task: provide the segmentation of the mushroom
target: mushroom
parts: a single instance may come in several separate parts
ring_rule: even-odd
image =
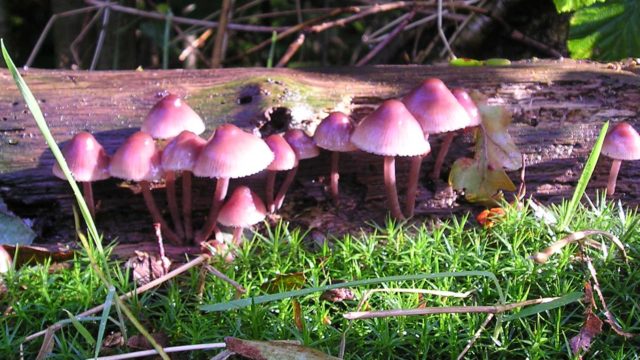
[[[455,135],[454,131],[471,126],[476,126],[480,124],[480,118],[471,118],[465,109],[441,80],[436,78],[428,78],[419,86],[415,88],[401,100],[412,114],[413,114],[420,124],[425,134],[431,134],[446,133],[435,161],[432,177],[435,179],[439,179],[442,166],[450,145]]]
[[[267,168],[267,175],[265,193],[267,207],[270,213],[275,211],[274,198],[274,192],[276,175],[277,171],[283,171],[290,170],[298,166],[298,159],[294,150],[280,134],[273,134],[266,138],[265,141],[276,157],[274,159]],[[292,178],[287,177],[288,181],[283,182],[279,191],[279,196],[284,197],[291,183]]]
[[[233,235],[233,241],[235,245],[240,245],[243,228],[253,225],[263,220],[266,215],[266,209],[264,204],[258,195],[245,186],[239,186],[234,191],[230,197],[220,210],[218,220],[220,224],[234,228]]]
[[[74,179],[75,180],[82,183],[83,189],[83,194],[89,210],[92,217],[95,217],[95,209],[91,182],[109,178],[109,173],[108,169],[109,163],[109,158],[104,149],[90,133],[86,132],[80,132],[73,137],[64,147],[62,152]],[[57,163],[55,163],[52,170],[54,175],[64,180],[66,177]]]
[[[159,223],[163,233],[168,240],[176,244],[180,244],[181,240],[171,229],[163,218],[150,191],[150,181],[156,181],[161,179],[162,175],[162,169],[160,165],[160,153],[157,149],[154,141],[151,136],[143,132],[139,131],[130,136],[121,146],[112,157],[109,167],[109,171],[111,176],[125,180],[138,182],[146,205],[155,223]]]
[[[331,151],[330,192],[335,204],[338,200],[339,190],[338,186],[339,178],[338,165],[340,152],[350,152],[358,149],[352,144],[350,139],[355,127],[354,122],[345,114],[341,112],[331,112],[329,116],[322,120],[316,129],[314,135],[314,139],[318,147]]]
[[[391,212],[393,217],[400,220],[404,219],[398,200],[395,175],[395,156],[422,156],[430,151],[430,146],[417,121],[400,100],[385,100],[379,107],[361,121],[356,127],[351,138],[351,142],[360,149],[366,152],[384,156],[384,179]],[[409,179],[410,184],[414,180],[417,184],[417,180]],[[418,174],[410,174],[414,176]]]
[[[165,140],[174,138],[186,130],[196,135],[203,133],[205,129],[205,125],[201,117],[188,105],[179,97],[173,94],[169,94],[156,103],[148,113],[141,128],[142,131],[150,134],[152,138]],[[175,182],[175,170],[170,170],[165,172],[167,199],[170,214],[177,233],[181,238],[185,236],[178,209]]]
[[[303,131],[299,129],[290,129],[283,136],[284,138],[294,151],[296,153],[298,160],[310,159],[320,155],[320,150],[315,143],[315,141]],[[297,172],[298,166],[296,166],[290,170],[285,179],[274,201],[275,210],[280,209],[286,195],[286,191],[293,182]]]
[[[192,132],[185,130],[167,144],[162,153],[161,162],[167,183],[167,192],[169,209],[173,219],[175,228],[183,228],[178,211],[174,179],[175,172],[182,171],[182,199],[184,223],[184,233],[187,240],[192,240],[193,236],[192,218],[191,217],[192,205],[191,188],[192,178],[191,174],[196,160],[206,141]],[[171,181],[172,186],[168,187]]]
[[[608,180],[607,191],[607,195],[613,195],[615,191],[617,179],[622,160],[636,160],[640,159],[640,136],[636,130],[627,122],[621,122],[612,128],[606,136],[603,143],[601,153],[612,159],[613,159]]]
[[[197,176],[202,177],[217,178],[216,186],[208,218],[201,231],[196,237],[197,242],[203,242],[210,236],[215,226],[219,211],[228,190],[229,179],[249,176],[265,169],[274,160],[274,154],[262,139],[252,134],[245,132],[233,124],[224,124],[217,128],[212,136],[202,150],[196,161],[193,172]]]

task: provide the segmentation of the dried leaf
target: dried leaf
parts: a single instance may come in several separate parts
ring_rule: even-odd
[[[127,346],[132,349],[143,350],[152,349],[153,347],[145,337],[141,334],[137,334],[129,338],[127,342]],[[158,332],[156,333],[152,333],[150,334],[157,343],[162,347],[166,347],[168,343],[168,336],[164,333]]]
[[[16,248],[19,247],[17,254],[17,258],[13,259],[17,268],[25,264],[34,262],[40,264],[46,263],[50,259],[54,262],[63,262],[74,258],[74,252],[75,251],[66,246],[57,244],[39,244],[37,245],[20,245],[16,246],[8,245],[3,245],[6,250],[11,254],[16,254]]]
[[[242,356],[255,360],[333,360],[339,359],[339,358],[328,355],[317,350],[289,342],[277,341],[256,341],[246,340],[230,337],[224,338],[228,349]]]
[[[492,228],[495,224],[500,218],[504,217],[505,213],[502,208],[496,207],[497,208],[486,209],[481,212],[476,218],[479,224],[485,228],[485,229]]]
[[[335,289],[325,290],[321,295],[319,299],[331,302],[341,302],[347,300],[352,300],[356,297],[351,290],[347,288],[339,288]]]
[[[300,332],[303,332],[305,327],[303,319],[302,309],[300,303],[296,300],[292,300],[293,309],[294,321],[297,328]]]
[[[478,203],[490,206],[495,206],[503,194],[499,190],[511,191],[515,191],[516,187],[507,175],[503,169],[492,169],[483,161],[476,159],[462,158],[455,161],[449,175],[449,184],[455,189],[459,191],[464,191],[466,199],[470,202]]]
[[[163,259],[142,251],[135,251],[136,255],[128,260],[125,265],[127,267],[133,269],[133,280],[140,286],[144,285],[166,274],[170,264],[166,262],[169,261],[166,257]]]
[[[105,337],[102,343],[102,349],[115,348],[121,347],[124,346],[124,339],[121,332],[115,332],[110,334]]]
[[[276,293],[282,291],[289,291],[293,290],[300,289],[304,286],[306,279],[305,275],[301,272],[296,273],[277,275],[273,280],[267,282],[261,285],[261,289],[267,293]]]
[[[603,323],[596,315],[591,312],[589,312],[586,319],[584,324],[579,333],[579,334],[570,339],[570,344],[573,354],[577,355],[588,351],[591,345],[592,340],[602,331],[602,327]]]

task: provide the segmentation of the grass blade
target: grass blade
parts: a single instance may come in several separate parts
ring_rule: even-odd
[[[271,40],[271,44],[268,55],[267,63],[266,67],[268,68],[272,68],[275,54],[275,47],[277,42],[278,36],[277,32],[273,30]]]
[[[382,283],[404,281],[433,279],[449,277],[468,277],[473,276],[482,277],[486,277],[492,280],[496,286],[496,290],[499,296],[501,304],[505,304],[505,298],[502,290],[496,277],[493,273],[485,271],[465,271],[461,272],[448,272],[424,274],[395,276],[361,280],[331,284],[325,286],[305,289],[242,299],[221,303],[200,306],[201,311],[214,312],[224,311],[246,307],[254,304],[258,304],[281,300],[293,297],[303,296],[313,293],[339,288],[363,286]]]
[[[582,198],[597,163],[608,128],[609,122],[607,121],[603,126],[587,160],[572,197],[564,214],[560,222],[559,229],[564,231],[568,226],[571,221]]]
[[[84,325],[81,324],[81,323],[73,314],[66,310],[64,310],[67,314],[72,324],[76,329],[85,339],[90,345],[95,345],[96,341],[91,334]]]
[[[99,328],[97,340],[94,355],[96,359],[99,355],[103,338],[105,331],[107,322],[111,307],[113,303],[113,299],[116,292],[115,287],[111,286],[109,289],[104,305],[104,308],[102,312]]]
[[[549,302],[536,305],[525,308],[521,311],[516,314],[507,315],[503,317],[503,321],[508,321],[526,317],[533,315],[553,309],[561,307],[574,302],[578,301],[584,297],[584,294],[581,292],[573,292],[554,300]]]

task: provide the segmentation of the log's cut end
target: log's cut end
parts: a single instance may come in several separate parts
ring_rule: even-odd
[[[637,74],[600,64],[566,61],[519,63],[506,67],[383,66],[359,68],[332,68],[324,70],[258,69],[229,69],[186,71],[98,72],[30,70],[22,74],[38,100],[56,140],[63,144],[79,131],[91,131],[111,155],[130,133],[137,131],[145,115],[157,100],[170,91],[183,98],[205,119],[209,134],[216,125],[229,121],[264,135],[292,128],[302,128],[312,133],[319,120],[331,111],[338,110],[351,114],[357,122],[387,99],[401,97],[426,77],[440,77],[448,86],[477,90],[489,97],[490,104],[504,104],[514,115],[509,130],[518,147],[525,154],[527,193],[544,202],[555,202],[570,197],[603,121],[627,121],[640,130],[636,105],[640,102],[640,79]],[[0,92],[0,196],[17,215],[34,220],[36,230],[44,239],[73,240],[72,198],[67,184],[50,174],[54,160],[6,69],[0,71],[0,85],[5,91]],[[331,207],[324,185],[329,173],[329,155],[301,162],[299,175],[282,215],[295,223],[314,228],[336,222],[335,231],[358,227],[369,220],[384,221],[385,206],[381,158],[355,152],[340,158],[340,188],[344,198],[338,211]],[[94,191],[98,209],[97,222],[109,239],[118,238],[125,241],[149,240],[153,233],[151,221],[140,198],[114,179],[95,183]],[[427,158],[423,166],[416,211],[417,218],[467,211],[474,208],[451,193],[441,183],[428,180],[426,174],[432,170],[433,158]],[[625,162],[622,167],[615,197],[631,207],[640,204],[640,184],[633,180],[640,176],[640,162]],[[196,227],[204,221],[214,185],[205,179],[194,179],[194,222]],[[454,159],[472,154],[471,134],[456,137],[445,161],[443,181]],[[589,187],[589,195],[605,188],[610,160],[601,158]],[[397,164],[399,190],[402,195],[409,164],[400,160]],[[257,190],[263,188],[263,174],[242,181]],[[153,193],[160,205],[166,203],[164,190],[158,189]],[[431,136],[429,141],[436,152],[439,148],[442,137]],[[520,173],[514,172],[509,176],[518,186]]]

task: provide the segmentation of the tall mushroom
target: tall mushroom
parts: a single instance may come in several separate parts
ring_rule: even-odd
[[[432,135],[442,133],[446,133],[435,161],[432,177],[435,179],[439,178],[442,166],[450,145],[455,135],[454,131],[471,126],[476,126],[480,124],[480,117],[472,119],[464,108],[452,93],[440,79],[434,78],[430,78],[423,81],[421,85],[415,88],[401,100],[407,108],[414,116],[420,124],[424,133]]]
[[[298,160],[303,160],[313,158],[320,155],[320,150],[315,143],[315,141],[303,131],[299,129],[290,129],[284,133],[283,137],[295,152]],[[285,179],[274,201],[275,211],[281,208],[286,195],[286,191],[290,186],[292,184],[297,172],[298,166],[296,166],[290,170]]]
[[[399,203],[397,194],[395,172],[395,156],[420,156],[430,152],[430,146],[417,121],[400,101],[391,99],[384,102],[373,112],[364,118],[357,126],[351,138],[352,143],[361,150],[378,155],[384,156],[384,180],[392,216],[399,220],[404,219]],[[408,182],[415,181],[411,178]]]
[[[182,171],[182,195],[184,226],[184,233],[187,240],[192,240],[193,234],[191,211],[192,207],[191,186],[192,180],[191,176],[197,157],[207,141],[192,132],[185,130],[167,144],[162,153],[161,162],[165,174]],[[175,186],[172,191],[167,192],[171,212],[178,212]],[[174,226],[178,227],[182,227],[179,214],[176,214],[174,220]],[[177,208],[171,209],[172,204]]]
[[[98,142],[93,135],[87,132],[80,132],[73,137],[63,148],[62,152],[74,179],[75,180],[82,183],[84,197],[92,217],[95,217],[95,209],[91,182],[109,178],[109,173],[108,169],[109,163],[109,158],[104,149]],[[54,175],[62,179],[66,179],[64,174],[58,164],[55,163],[52,170]]]
[[[217,179],[216,186],[209,215],[200,233],[196,235],[196,242],[206,241],[215,227],[216,222],[220,208],[227,194],[229,179],[249,176],[265,169],[274,160],[274,154],[262,139],[244,131],[232,124],[224,124],[217,128],[213,135],[202,150],[196,161],[193,172],[196,176],[213,178]]]
[[[316,129],[314,135],[314,139],[318,147],[331,151],[330,192],[334,202],[337,203],[339,191],[338,185],[339,177],[339,173],[338,168],[340,152],[350,152],[358,149],[352,144],[350,139],[355,127],[354,122],[345,114],[341,112],[332,112],[329,116],[322,120]]]
[[[157,139],[165,140],[174,138],[184,131],[188,131],[198,136],[205,131],[205,125],[202,119],[186,102],[176,95],[169,94],[156,103],[149,112],[146,117],[141,128],[142,131],[150,134],[152,138]],[[173,223],[179,236],[184,237],[183,225],[179,215],[175,184],[176,178],[174,170],[168,169],[165,173],[168,206]],[[183,181],[188,181],[191,179],[183,179]]]
[[[162,175],[162,169],[160,163],[160,153],[157,149],[154,141],[151,136],[143,132],[136,132],[127,139],[117,150],[113,156],[110,163],[109,170],[111,176],[125,180],[138,182],[140,186],[146,205],[155,223],[159,223],[165,237],[174,244],[180,244],[181,240],[171,229],[163,218],[154,200],[150,190],[150,181],[156,181],[161,179]]]
[[[265,191],[266,202],[269,212],[274,212],[275,208],[274,197],[276,174],[279,171],[284,171],[291,170],[298,166],[298,157],[293,149],[280,134],[273,134],[266,138],[265,141],[274,154],[274,159],[267,168],[267,175]],[[287,176],[288,181],[284,181],[278,193],[279,194],[285,194],[291,183],[291,179]]]
[[[238,186],[221,209],[217,220],[220,224],[234,228],[233,237],[233,242],[237,245],[241,245],[241,240],[243,228],[253,225],[263,220],[266,215],[266,209],[264,204],[258,195],[245,186]]]
[[[636,130],[627,122],[621,122],[611,129],[606,136],[602,146],[601,153],[612,159],[613,159],[608,180],[607,191],[608,196],[615,194],[616,183],[622,160],[636,160],[640,159],[640,136]]]

